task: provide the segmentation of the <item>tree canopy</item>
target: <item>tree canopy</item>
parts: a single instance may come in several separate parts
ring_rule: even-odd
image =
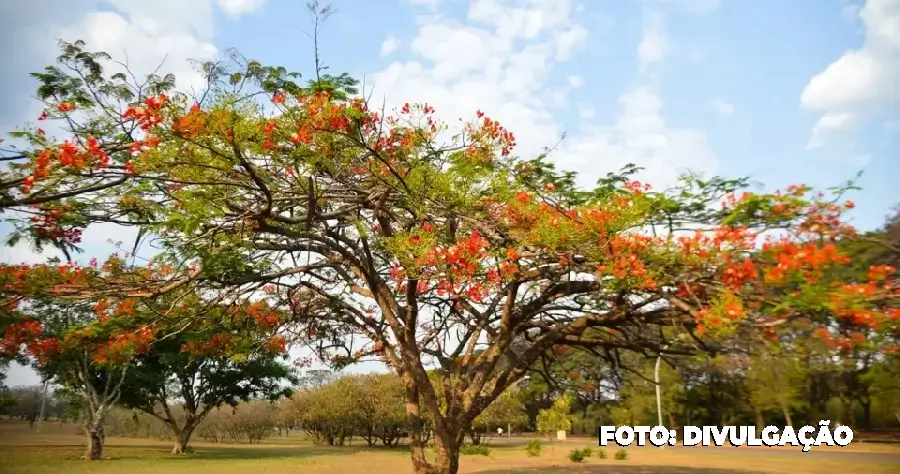
[[[60,142],[33,126],[15,134],[29,145],[3,159],[10,164],[2,175],[2,207],[25,214],[12,237],[73,251],[85,226],[103,222],[138,228],[140,237],[154,237],[158,253],[141,266],[114,259],[97,270],[74,264],[2,267],[4,311],[24,315],[4,331],[5,348],[16,349],[23,343],[36,355],[57,351],[43,334],[52,327],[30,308],[45,301],[104,301],[111,307],[150,306],[182,291],[215,308],[240,307],[243,319],[264,325],[271,318],[292,331],[286,342],[313,345],[320,357],[338,367],[371,357],[381,358],[403,382],[415,472],[456,473],[462,440],[482,411],[544,358],[565,347],[585,347],[612,359],[627,351],[649,355],[727,352],[730,340],[784,339],[787,328],[807,327],[813,336],[847,352],[869,340],[890,351],[895,339],[875,335],[896,334],[898,288],[890,264],[873,265],[862,275],[840,245],[858,234],[841,216],[855,204],[845,198],[846,186],[823,193],[801,184],[777,192],[750,192],[747,180],[685,175],[673,189],[659,190],[635,180],[635,165],[609,174],[588,190],[575,185],[575,174],[556,170],[547,156],[517,157],[515,134],[479,110],[458,129],[449,127],[429,104],[407,104],[394,111],[376,110],[356,93],[356,80],[322,75],[301,85],[299,75],[233,54],[227,61],[203,65],[210,88],[197,98],[176,91],[173,77],[150,77],[144,85],[129,84],[127,75],[106,73],[103,54],[85,52],[83,42],[62,45],[61,65],[35,75],[48,120],[57,120],[68,136]],[[104,361],[150,353],[149,343],[164,336],[154,324],[129,323],[90,334],[114,350]],[[423,419],[435,430],[436,461],[425,459]],[[188,310],[168,322],[201,320],[203,316]],[[63,339],[81,348],[88,339]],[[222,338],[208,341],[231,350]]]

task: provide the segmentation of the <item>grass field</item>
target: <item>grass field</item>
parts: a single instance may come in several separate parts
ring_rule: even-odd
[[[328,448],[315,446],[301,441],[299,436],[274,437],[259,445],[216,445],[197,443],[193,445],[197,452],[189,455],[175,456],[169,454],[171,444],[147,439],[107,438],[104,462],[87,462],[80,459],[84,450],[82,437],[74,434],[75,426],[46,423],[38,434],[25,423],[0,421],[0,474],[56,473],[61,474],[97,473],[122,474],[255,474],[274,473],[347,474],[402,474],[411,472],[408,454],[403,450],[366,449],[361,447]],[[599,473],[662,474],[687,473],[714,474],[742,472],[769,473],[792,473],[852,472],[856,474],[900,472],[900,446],[853,444],[845,448],[814,448],[811,454],[800,453],[798,448],[628,448],[628,459],[623,461],[612,459],[615,448],[606,448],[607,460],[592,456],[586,463],[576,464],[565,458],[570,450],[590,445],[596,447],[596,439],[584,438],[557,444],[537,458],[528,458],[521,447],[512,442],[494,444],[492,457],[463,455],[460,472],[490,474],[550,474]]]

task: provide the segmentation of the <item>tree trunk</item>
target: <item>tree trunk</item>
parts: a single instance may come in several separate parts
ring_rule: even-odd
[[[780,405],[784,414],[787,426],[793,426],[792,420],[789,407],[785,404]]]
[[[755,423],[757,430],[761,432],[764,428],[765,426],[765,422],[763,416],[762,410],[758,409],[754,409],[755,417]]]
[[[861,401],[859,402],[862,408],[863,412],[863,429],[872,429],[871,418],[871,401]]]
[[[176,430],[176,441],[172,450],[172,454],[184,454],[193,452],[193,449],[189,446],[189,442],[195,427],[193,424],[186,424],[185,427],[180,430]]]
[[[452,433],[448,433],[443,429],[441,434],[436,434],[435,439],[435,446],[436,456],[434,464],[431,470],[416,474],[457,474],[459,469],[459,456],[460,444],[457,436]]]
[[[102,423],[94,423],[86,426],[87,440],[87,450],[84,459],[93,461],[102,459],[103,453],[103,448],[105,439],[104,429]]]
[[[843,410],[844,424],[852,428],[855,428],[855,418],[853,410],[853,400],[844,400],[842,405]]]

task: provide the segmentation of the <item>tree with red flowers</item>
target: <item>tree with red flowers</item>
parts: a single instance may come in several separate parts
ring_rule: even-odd
[[[169,319],[189,321],[193,324],[156,339],[148,351],[137,356],[128,371],[118,401],[120,405],[142,411],[162,421],[174,434],[173,454],[182,454],[190,451],[189,442],[195,430],[212,411],[226,405],[234,407],[251,399],[264,399],[275,401],[291,394],[290,385],[298,383],[292,368],[282,360],[287,358],[283,316],[268,306],[265,300],[246,301],[240,304],[212,305],[199,315],[196,310],[199,302],[195,295],[191,298],[182,298],[167,316]],[[177,404],[182,410],[172,410]]]
[[[184,284],[185,280],[167,280],[174,270],[168,265],[131,267],[115,255],[102,265],[79,266],[75,264],[5,267],[0,275],[0,295],[3,299],[3,316],[9,323],[0,330],[0,352],[7,357],[32,357],[34,367],[44,378],[77,394],[82,402],[87,443],[86,460],[102,459],[105,418],[116,405],[126,405],[159,415],[177,432],[181,451],[187,444],[191,431],[212,408],[254,395],[279,393],[278,382],[291,379],[289,370],[275,363],[273,358],[286,352],[287,337],[280,332],[289,315],[271,308],[267,301],[251,294],[220,290],[215,292]],[[199,386],[184,387],[179,396],[187,406],[185,420],[168,419],[152,411],[170,382],[193,369],[208,376]]]
[[[133,357],[147,351],[162,327],[162,321],[135,317],[135,311],[146,301],[125,296],[107,299],[82,295],[103,281],[128,281],[136,274],[147,276],[149,272],[130,272],[120,258],[114,257],[101,266],[54,265],[3,267],[0,273],[0,295],[3,301],[3,315],[8,324],[3,328],[0,341],[0,352],[10,357],[25,355],[34,358],[36,367],[45,380],[52,380],[79,394],[82,398],[86,433],[88,438],[86,459],[101,459],[104,439],[103,423],[106,416],[120,398],[122,385]]]
[[[460,445],[476,417],[541,358],[561,347],[591,347],[597,350],[679,354],[723,350],[719,337],[760,333],[777,341],[780,331],[799,321],[824,328],[834,315],[854,328],[876,328],[898,319],[893,268],[877,268],[863,281],[845,281],[837,270],[849,263],[836,244],[856,234],[841,218],[852,203],[843,201],[841,190],[827,196],[800,184],[776,193],[744,193],[744,180],[683,178],[675,189],[656,191],[634,179],[634,166],[606,176],[592,190],[576,187],[573,174],[557,172],[543,156],[526,160],[515,155],[516,136],[480,110],[461,129],[451,130],[428,104],[407,104],[392,113],[374,110],[354,95],[352,79],[320,75],[303,87],[286,71],[234,56],[232,62],[206,65],[211,92],[197,99],[174,93],[142,98],[124,111],[120,117],[143,131],[128,166],[128,185],[64,200],[82,219],[138,225],[161,239],[164,254],[189,278],[235,292],[270,285],[277,305],[306,337],[318,339],[319,356],[341,366],[373,355],[388,364],[403,382],[409,418],[412,459],[415,473],[457,473]],[[37,156],[29,158],[36,187],[66,170],[57,159],[44,167]],[[434,428],[436,458],[426,458],[420,417],[425,416]],[[94,102],[94,114],[103,113],[111,104]],[[71,91],[58,91],[58,100],[67,101]]]

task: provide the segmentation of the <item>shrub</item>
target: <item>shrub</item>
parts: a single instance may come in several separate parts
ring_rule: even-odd
[[[615,459],[618,460],[626,460],[627,458],[627,453],[628,452],[623,449],[619,449],[615,454]]]
[[[463,455],[475,455],[488,456],[491,454],[491,450],[487,446],[483,445],[464,444],[459,452]]]
[[[606,451],[602,449],[598,449],[596,454],[599,459],[606,459],[607,457]]]
[[[529,457],[536,457],[540,456],[543,446],[540,440],[532,439],[526,444],[525,449]]]
[[[586,458],[584,450],[577,449],[571,451],[568,455],[568,459],[573,462],[584,462]]]
[[[591,457],[593,454],[593,448],[588,446],[582,449],[582,453],[583,453],[585,457]]]

